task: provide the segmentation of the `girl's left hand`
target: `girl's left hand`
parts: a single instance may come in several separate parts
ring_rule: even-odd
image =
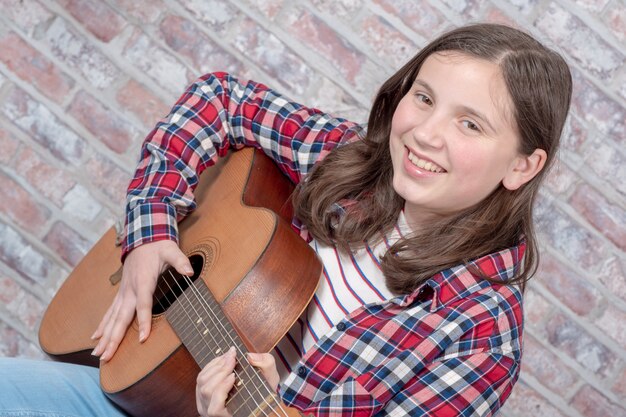
[[[215,358],[204,367],[198,376],[196,388],[196,400],[197,410],[200,415],[204,417],[231,417],[230,413],[226,409],[225,404],[228,394],[233,387],[235,382],[235,377],[234,370],[236,363],[236,352],[234,347],[231,347],[228,352],[221,356]],[[271,390],[275,392],[279,382],[279,377],[273,356],[268,353],[248,353],[248,360],[253,366],[258,367],[268,383]]]

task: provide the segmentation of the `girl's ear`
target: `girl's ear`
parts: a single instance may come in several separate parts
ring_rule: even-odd
[[[508,172],[503,179],[502,183],[505,188],[509,190],[516,190],[536,176],[544,167],[547,157],[546,152],[542,149],[536,149],[531,155],[519,155],[514,159]]]

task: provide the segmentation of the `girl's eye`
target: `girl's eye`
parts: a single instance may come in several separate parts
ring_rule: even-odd
[[[465,127],[469,129],[474,131],[479,132],[481,131],[480,127],[471,121],[469,120],[463,120],[462,123]]]
[[[418,101],[423,103],[429,106],[433,104],[431,99],[427,96],[421,93],[415,93],[415,95]]]

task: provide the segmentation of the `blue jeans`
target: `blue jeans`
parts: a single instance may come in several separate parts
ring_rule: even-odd
[[[88,417],[95,416],[118,417],[127,416],[124,412],[115,406],[102,392],[99,385],[99,376],[98,369],[84,366],[56,362],[29,360],[17,358],[0,358],[0,417]]]

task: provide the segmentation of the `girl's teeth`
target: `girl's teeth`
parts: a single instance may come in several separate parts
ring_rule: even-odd
[[[412,163],[420,168],[433,172],[434,172],[438,173],[443,171],[442,170],[432,163],[428,161],[425,161],[420,159],[415,155],[413,153],[409,152],[408,154],[408,158]]]

